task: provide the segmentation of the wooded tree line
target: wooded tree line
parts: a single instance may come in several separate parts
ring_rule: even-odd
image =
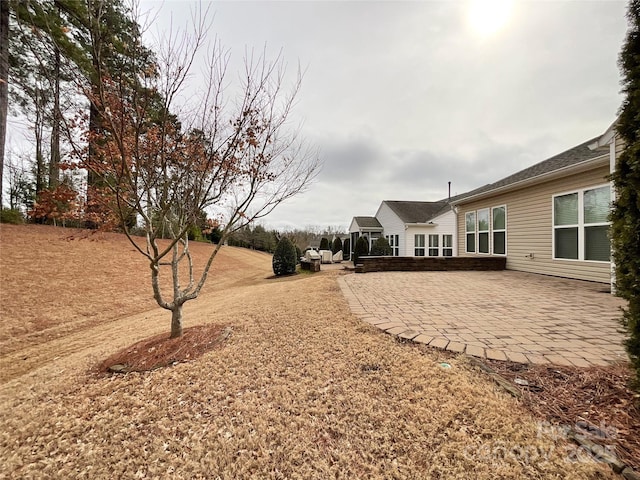
[[[55,220],[76,214],[90,214],[92,208],[97,211],[97,205],[91,206],[92,195],[99,186],[98,178],[90,169],[80,176],[77,171],[65,170],[73,151],[73,127],[82,115],[87,117],[90,135],[99,136],[101,120],[99,109],[92,97],[102,89],[105,76],[108,72],[119,72],[121,82],[125,79],[128,63],[137,62],[141,68],[152,68],[155,60],[153,51],[136,44],[140,38],[140,28],[122,1],[76,0],[8,0],[2,2],[2,24],[8,27],[2,30],[6,41],[1,42],[2,56],[7,61],[7,90],[2,104],[9,106],[3,114],[5,126],[7,113],[20,118],[33,136],[33,146],[26,152],[7,152],[3,145],[1,168],[8,169],[9,205],[14,208],[22,208],[38,219]],[[132,90],[144,87],[138,79],[131,77],[126,82]],[[95,149],[89,144],[87,154],[93,154]]]
[[[121,0],[10,0],[2,3],[8,27],[2,53],[7,58],[9,87],[3,103],[28,120],[35,139],[35,154],[27,164],[32,172],[33,201],[29,215],[49,221],[71,219],[89,227],[119,229],[149,262],[154,298],[161,307],[172,311],[172,337],[182,335],[182,304],[198,296],[221,244],[233,234],[273,211],[282,202],[307,189],[321,167],[317,153],[306,145],[289,118],[302,81],[301,71],[285,86],[286,70],[281,55],[270,61],[264,52],[247,52],[238,80],[227,79],[230,53],[219,44],[207,41],[211,23],[207,12],[198,7],[192,12],[192,25],[188,31],[166,31],[161,43],[151,48],[145,44],[144,29],[136,4],[126,4]],[[207,229],[218,231],[220,240],[211,253],[200,278],[194,276],[189,240],[204,221]],[[171,268],[172,287],[170,296],[160,288],[160,269]],[[180,264],[186,265],[186,278],[181,278]],[[158,238],[171,238],[168,245],[158,243]],[[205,73],[196,76],[195,65]],[[144,240],[133,237],[142,233]]]
[[[274,253],[281,238],[286,237],[303,253],[308,247],[332,250],[335,253],[342,249],[342,242],[338,235],[345,235],[340,227],[330,227],[307,226],[301,229],[283,230],[268,229],[263,226],[259,225],[249,225],[233,233],[228,239],[228,244],[232,246],[238,246],[266,252],[270,253]],[[330,239],[334,239],[331,246],[329,246]]]

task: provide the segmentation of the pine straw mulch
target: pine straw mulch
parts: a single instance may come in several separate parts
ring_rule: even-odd
[[[640,472],[640,395],[630,389],[632,374],[628,364],[620,364],[608,366],[596,366],[588,368],[546,365],[529,365],[487,360],[487,364],[506,379],[515,384],[523,392],[522,403],[538,418],[543,419],[561,429],[571,428],[583,434],[595,442],[608,447],[625,463]],[[529,385],[517,385],[516,378],[526,381]]]
[[[98,365],[94,371],[98,374],[107,374],[151,371],[160,368],[173,366],[179,363],[196,360],[204,354],[220,346],[231,335],[231,328],[219,325],[211,324],[191,327],[184,330],[182,336],[177,338],[171,338],[165,333],[142,340],[129,346],[110,356]]]

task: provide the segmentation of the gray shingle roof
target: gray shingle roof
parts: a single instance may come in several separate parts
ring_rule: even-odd
[[[606,153],[601,150],[590,150],[589,145],[596,141],[599,137],[590,140],[543,161],[490,184],[485,185],[469,192],[460,195],[451,199],[453,203],[479,194],[484,193],[519,182],[524,181],[590,160],[603,156]]]
[[[382,229],[382,225],[379,222],[376,217],[360,216],[353,217],[360,228],[375,228]]]
[[[405,223],[426,223],[441,213],[445,212],[448,208],[449,203],[446,199],[441,201],[433,202],[407,201],[384,201],[399,218]]]

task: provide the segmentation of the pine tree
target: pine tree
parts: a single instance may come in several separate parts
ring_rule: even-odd
[[[343,257],[346,261],[350,259],[351,251],[351,243],[350,238],[346,238],[343,244]]]
[[[0,211],[2,207],[3,178],[4,172],[5,143],[8,111],[8,83],[9,61],[9,6],[7,2],[0,2]]]
[[[282,237],[279,242],[275,250],[272,261],[272,265],[273,271],[276,276],[287,275],[295,273],[297,261],[296,256],[296,249],[292,242],[286,237]]]
[[[357,239],[355,244],[354,251],[354,265],[357,264],[361,256],[365,256],[369,254],[369,243],[367,238],[362,236]]]
[[[332,252],[334,255],[343,249],[343,245],[342,240],[338,237],[336,237],[333,242],[332,247]]]
[[[626,349],[636,372],[636,388],[640,389],[640,0],[630,0],[627,15],[629,27],[625,43],[620,54],[619,64],[622,71],[625,98],[622,105],[617,130],[626,147],[617,160],[616,170],[612,177],[615,186],[616,196],[611,217],[612,223],[611,235],[613,247],[613,256],[616,267],[616,288],[619,295],[629,302],[623,313],[622,323],[627,331]]]

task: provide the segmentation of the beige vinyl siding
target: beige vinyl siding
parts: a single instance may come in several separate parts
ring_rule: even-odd
[[[610,283],[610,262],[553,260],[552,241],[553,232],[552,219],[552,201],[553,195],[607,183],[606,177],[609,173],[609,165],[566,177],[482,199],[466,204],[459,205],[458,218],[458,251],[460,256],[474,256],[465,252],[465,212],[506,205],[507,217],[507,269],[607,283]],[[533,252],[533,258],[526,257]]]

